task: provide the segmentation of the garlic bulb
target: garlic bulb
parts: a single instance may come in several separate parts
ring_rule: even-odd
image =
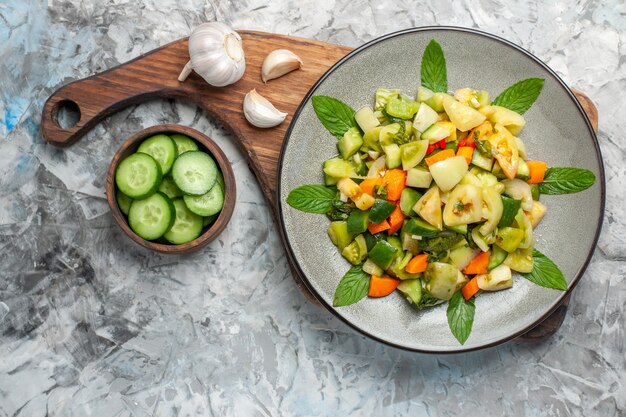
[[[258,93],[253,89],[244,97],[243,108],[245,118],[254,126],[262,128],[268,128],[276,126],[283,122],[288,113],[282,112],[278,110],[265,98]]]
[[[292,71],[300,68],[303,64],[302,60],[294,53],[285,49],[278,49],[280,50],[275,50],[269,53],[265,59],[262,66],[262,81],[265,83],[270,80],[280,77]]]
[[[203,23],[195,29],[189,38],[189,49],[190,61],[186,64],[178,78],[181,82],[185,80],[193,69],[210,85],[221,87],[234,83],[242,77],[245,71],[245,60],[241,37],[226,24],[219,22]]]

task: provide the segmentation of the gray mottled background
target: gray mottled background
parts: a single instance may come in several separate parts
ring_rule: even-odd
[[[626,7],[622,0],[531,2],[522,7],[516,0],[434,1],[416,3],[408,1],[212,1],[179,0],[147,1],[0,1],[0,416],[344,416],[349,415],[438,417],[459,415],[558,416],[626,416],[625,289],[626,264],[625,175]],[[234,147],[228,134],[195,107],[173,101],[156,101],[123,110],[99,125],[73,147],[62,151],[45,145],[38,130],[42,105],[51,92],[64,83],[93,74],[186,35],[200,22],[218,19],[237,27],[295,35],[354,46],[389,32],[413,26],[447,24],[479,28],[504,37],[531,51],[558,72],[569,84],[589,93],[600,111],[600,141],[607,173],[607,211],[602,235],[590,267],[574,293],[567,319],[558,333],[544,345],[528,346],[511,343],[486,351],[454,356],[428,356],[399,351],[362,337],[301,295],[292,281],[272,217],[242,154]],[[160,256],[142,249],[124,237],[114,224],[104,197],[104,176],[110,158],[124,138],[142,128],[164,122],[179,123],[204,131],[225,149],[237,176],[238,204],[228,229],[204,251],[190,256]]]

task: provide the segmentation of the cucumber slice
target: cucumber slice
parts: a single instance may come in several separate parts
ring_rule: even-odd
[[[128,215],[129,210],[133,200],[118,190],[116,193],[116,199],[118,206],[122,212],[123,214]]]
[[[337,147],[343,159],[348,159],[358,151],[363,144],[363,139],[357,127],[352,127],[345,132],[342,138],[339,139],[337,143]]]
[[[187,195],[183,197],[183,199],[189,210],[194,213],[201,216],[209,216],[219,213],[223,207],[224,201],[224,193],[220,186],[216,184],[205,194],[198,196]]]
[[[374,114],[373,110],[369,106],[364,106],[358,110],[355,114],[355,120],[363,132],[367,132],[371,130],[380,125],[380,123]]]
[[[421,139],[427,140],[431,143],[437,142],[450,136],[450,129],[447,122],[443,121],[440,121],[433,124],[421,134]]]
[[[509,254],[508,252],[496,245],[492,245],[491,249],[492,251],[490,257],[489,256],[488,269],[489,271],[495,268],[504,262]]]
[[[429,188],[432,181],[432,176],[429,170],[420,168],[412,168],[407,171],[406,185],[411,187],[420,188]]]
[[[357,176],[354,167],[351,163],[340,158],[332,158],[324,162],[324,166],[323,170],[325,174],[331,177],[336,178],[342,178],[349,177],[353,178]]]
[[[392,169],[397,168],[401,165],[401,152],[400,147],[394,143],[383,147],[386,157],[386,165],[388,169]]]
[[[421,198],[422,194],[415,190],[407,187],[402,192],[399,204],[401,210],[404,215],[409,217],[415,215],[415,213],[412,208],[417,202]]]
[[[220,185],[221,189],[224,191],[226,190],[224,177],[223,176],[222,172],[218,170],[217,174],[217,178],[216,183]]]
[[[437,228],[422,220],[417,218],[409,218],[405,223],[402,229],[402,233],[419,236],[426,237],[434,237],[438,235],[439,231]]]
[[[358,234],[363,233],[367,230],[369,223],[369,211],[353,210],[350,214],[347,220],[347,229],[349,233],[354,234]]]
[[[175,218],[172,227],[164,235],[165,239],[172,244],[182,244],[190,242],[197,238],[202,233],[203,223],[203,217],[189,211],[182,198],[179,198],[172,201],[175,208]]]
[[[137,150],[137,152],[147,154],[153,157],[159,164],[163,175],[167,174],[170,170],[175,159],[177,158],[178,154],[177,148],[175,143],[168,135],[160,134],[151,137],[143,141]]]
[[[178,188],[169,175],[163,178],[158,190],[166,195],[171,199],[179,197],[183,195],[182,191]]]
[[[488,157],[484,156],[481,152],[475,151],[472,155],[472,159],[471,163],[474,165],[487,171],[491,171],[493,164],[493,157]]]
[[[418,111],[416,115],[414,120],[413,125],[415,129],[422,133],[439,120],[439,116],[434,110],[424,103],[421,103]]]
[[[156,160],[150,155],[142,153],[136,153],[128,156],[117,166],[115,178],[118,189],[124,194],[132,199],[140,199],[145,198],[153,194],[157,189],[161,181],[162,175],[160,166]]]
[[[187,136],[180,134],[172,134],[170,136],[175,143],[179,155],[180,155],[188,151],[195,151],[199,150],[197,143],[192,139]]]
[[[528,180],[530,177],[530,171],[529,167],[524,159],[520,158],[518,160],[518,167],[516,175],[516,178],[519,178],[524,180]]]
[[[163,193],[158,192],[149,197],[141,200],[134,200],[130,207],[128,217],[130,227],[137,235],[147,240],[155,240],[162,236],[172,227],[175,216],[175,209],[170,199]]]
[[[189,195],[201,195],[205,194],[213,187],[217,180],[218,174],[218,168],[213,158],[204,152],[198,151],[188,151],[178,157],[175,161],[172,167],[172,179],[182,192]]]
[[[400,291],[406,296],[408,300],[416,305],[420,304],[422,297],[422,283],[421,279],[413,279],[409,280],[405,280],[400,283],[397,288]]]
[[[202,226],[205,227],[211,225],[218,216],[218,214],[215,214],[215,215],[203,217],[203,221]]]

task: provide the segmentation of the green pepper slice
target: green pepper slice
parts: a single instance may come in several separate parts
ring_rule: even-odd
[[[347,220],[347,228],[348,232],[354,234],[358,234],[362,233],[366,231],[369,223],[369,211],[353,210],[350,214]]]
[[[382,240],[377,242],[370,252],[369,257],[373,262],[384,270],[388,269],[393,261],[398,250],[398,249],[386,241]]]
[[[374,223],[379,224],[387,218],[395,209],[395,205],[387,201],[380,199],[376,199],[370,211],[369,215],[369,219]]]

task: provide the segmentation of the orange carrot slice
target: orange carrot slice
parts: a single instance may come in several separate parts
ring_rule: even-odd
[[[530,171],[530,178],[527,182],[531,184],[536,184],[542,182],[544,178],[547,168],[547,163],[540,161],[526,161]]]
[[[424,272],[427,268],[428,262],[428,254],[419,254],[412,258],[409,262],[405,268],[405,271],[412,274]]]
[[[462,146],[464,147],[459,147],[457,151],[457,156],[463,156],[466,160],[469,166],[471,163],[474,150],[475,149],[469,146]]]
[[[386,230],[390,229],[391,226],[387,220],[383,220],[380,224],[373,223],[373,222],[368,225],[368,229],[371,234],[376,234]]]
[[[388,230],[388,234],[391,235],[395,233],[402,227],[405,217],[400,208],[397,204],[396,207],[387,220],[390,226]]]
[[[394,278],[388,277],[379,277],[372,274],[370,281],[368,296],[373,297],[382,297],[386,296],[390,294],[396,289],[400,282],[400,280]]]
[[[462,286],[461,292],[466,301],[470,299],[473,296],[479,291],[478,282],[476,277],[473,277],[463,288]]]
[[[468,275],[483,274],[488,273],[488,267],[490,252],[481,252],[463,269],[463,273]]]
[[[406,172],[401,169],[391,169],[386,172],[383,178],[383,185],[387,187],[387,201],[398,201],[400,198],[403,190],[406,186]]]
[[[425,160],[428,166],[430,166],[437,162],[443,161],[444,160],[455,156],[454,150],[452,149],[445,149],[429,157],[426,157]]]

